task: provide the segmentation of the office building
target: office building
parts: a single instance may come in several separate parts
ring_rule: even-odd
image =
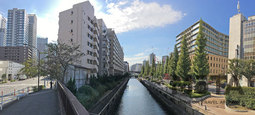
[[[131,66],[131,71],[134,72],[141,72],[142,64],[138,63],[135,64]]]
[[[46,59],[47,53],[46,55],[47,52],[47,48],[48,50],[47,46],[48,42],[48,38],[46,38],[38,37],[37,40],[37,49],[41,52],[40,57],[40,59]]]
[[[37,58],[37,48],[36,50],[37,46],[37,16],[34,14],[28,14],[27,20],[28,18],[28,46],[34,47],[36,48],[32,48],[32,53],[33,51],[32,58],[36,60]],[[39,48],[38,49],[39,51]]]
[[[0,47],[0,60],[11,61],[19,63],[23,64],[21,63],[24,63],[27,59],[31,59],[32,57],[32,52],[31,48],[30,48],[26,46],[3,46],[5,47]]]
[[[124,61],[124,73],[128,73],[129,71],[129,63],[126,61]]]
[[[110,41],[110,67],[109,69],[110,75],[122,75],[124,71],[124,53],[122,48],[115,33],[113,29],[108,29],[107,31],[107,35]]]
[[[182,40],[185,34],[188,43],[188,47],[190,55],[191,60],[193,59],[196,45],[195,43],[196,41],[197,35],[199,31],[199,26],[202,25],[204,37],[207,39],[206,46],[206,51],[208,54],[207,59],[208,57],[209,71],[209,77],[213,79],[215,79],[219,76],[221,76],[225,75],[227,71],[228,59],[227,60],[228,52],[228,46],[229,38],[228,36],[224,34],[219,32],[211,26],[202,20],[200,20],[182,32],[178,35],[177,34],[176,40],[178,51],[180,51],[181,43]]]
[[[0,59],[0,79],[3,80],[8,80],[6,79],[10,80],[18,78],[18,76],[22,74],[20,71],[24,66],[23,64],[22,66],[22,64],[11,61],[1,61]],[[7,76],[2,76],[5,75]]]
[[[156,62],[156,58],[154,53],[151,53],[149,56],[149,65],[151,66],[154,59],[154,62]]]
[[[25,10],[26,9],[21,9],[13,8],[12,10],[8,10],[8,14],[7,29],[6,42],[6,46],[24,46],[24,44],[28,44],[28,25],[28,21],[27,14]]]
[[[5,46],[6,42],[5,44],[6,38],[6,18],[4,17],[0,14],[0,46]]]
[[[147,60],[144,60],[143,62],[143,66],[147,66],[146,65]]]
[[[102,75],[109,75],[109,68],[110,64],[109,63],[110,59],[109,55],[110,57],[110,41],[107,35],[107,28],[103,20],[102,19],[98,19],[99,33],[99,74]]]
[[[99,63],[99,42],[98,35],[99,37],[98,29],[97,20],[94,14],[94,9],[90,2],[89,1],[85,1],[85,2],[74,4],[72,8],[61,12],[59,14],[59,22],[58,41],[59,43],[66,44],[70,46],[78,46],[79,44],[79,50],[85,54],[85,55],[79,58],[77,63],[76,61],[74,64],[75,66],[79,66],[79,68],[83,68],[83,78],[79,78],[83,84],[85,84],[85,80],[93,76],[97,76]],[[64,80],[66,83],[69,79],[67,76]],[[75,80],[77,76],[74,76]]]
[[[229,31],[229,52],[228,59],[255,59],[255,47],[254,43],[255,39],[255,16],[252,16],[248,17],[248,20],[240,11],[240,6],[238,1],[238,8],[237,6],[238,13],[233,16],[230,18]],[[248,86],[248,81],[246,77],[244,76],[242,76],[240,80],[239,78],[239,84],[242,86]],[[228,79],[227,81],[229,85],[235,85],[232,77],[231,74],[228,74]],[[251,84],[255,84],[255,79],[252,79]]]

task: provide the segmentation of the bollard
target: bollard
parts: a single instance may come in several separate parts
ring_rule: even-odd
[[[14,90],[14,97],[15,95],[15,88]]]
[[[207,110],[207,106],[205,104],[205,110]]]

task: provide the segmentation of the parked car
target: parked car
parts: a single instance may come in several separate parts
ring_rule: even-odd
[[[27,79],[27,76],[25,75],[19,75],[18,79],[19,77],[19,80],[23,80]]]

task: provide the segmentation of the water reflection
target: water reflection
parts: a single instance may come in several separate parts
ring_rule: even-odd
[[[150,94],[148,90],[136,79],[135,78],[131,78],[129,81],[125,90],[122,98],[118,109],[117,111],[117,115],[163,115],[167,114],[161,107],[154,99]]]

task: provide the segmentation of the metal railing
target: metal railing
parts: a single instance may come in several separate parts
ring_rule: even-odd
[[[67,87],[66,86],[59,82],[57,82],[57,90],[59,93],[59,97],[60,95],[61,99],[66,115],[89,115],[89,113],[84,107],[77,99]]]
[[[15,100],[18,100],[22,97],[28,95],[28,94],[33,92],[32,87],[27,87],[19,90],[15,90],[14,88],[13,92],[7,94],[3,94],[3,91],[1,91],[0,102],[1,100],[0,106],[0,110],[4,109],[3,108],[3,104],[4,105]]]

